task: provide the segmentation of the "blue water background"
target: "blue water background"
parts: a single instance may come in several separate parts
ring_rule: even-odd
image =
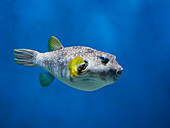
[[[0,66],[1,70],[0,77],[0,128],[170,128],[170,0],[69,0],[40,0],[42,1],[31,0],[27,1],[23,0],[0,0]],[[52,35],[58,37],[64,47],[75,46],[87,46],[116,55],[118,61],[124,69],[122,77],[114,84],[109,85],[99,90],[92,92],[86,92],[77,90],[66,85],[56,79],[49,88],[42,88],[39,83],[38,76],[44,70],[39,67],[27,67],[15,64],[13,61],[13,49],[18,48],[24,48],[33,49],[42,52],[46,52],[48,39]]]

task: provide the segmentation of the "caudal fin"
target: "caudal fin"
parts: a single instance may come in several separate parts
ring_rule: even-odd
[[[35,58],[38,52],[33,50],[25,49],[14,49],[14,61],[18,64],[28,66],[32,66],[32,67],[37,66],[39,65],[35,64]]]

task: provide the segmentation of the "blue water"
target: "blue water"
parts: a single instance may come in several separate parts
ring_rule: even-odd
[[[0,128],[170,128],[170,67],[170,0],[69,0],[43,0],[39,1],[31,0],[27,1],[19,0],[0,0],[0,66],[1,70],[0,77]],[[87,46],[116,55],[118,61],[124,69],[122,77],[114,84],[109,85],[99,90],[92,92],[86,92],[77,90],[66,85],[55,79],[51,86],[46,88],[41,87],[38,79],[39,73],[44,70],[39,67],[27,67],[15,64],[13,61],[13,49],[18,48],[27,48],[36,50],[40,52],[47,52],[47,40],[51,35],[58,37],[64,47],[73,46]]]

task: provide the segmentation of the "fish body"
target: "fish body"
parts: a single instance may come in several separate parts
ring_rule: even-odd
[[[14,55],[16,63],[23,65],[30,66],[39,66],[49,72],[50,73],[42,73],[39,78],[42,86],[47,86],[52,83],[54,77],[66,84],[72,87],[80,90],[89,91],[93,91],[113,83],[117,81],[121,75],[121,73],[123,69],[118,63],[115,56],[104,52],[98,51],[89,47],[78,46],[68,47],[63,47],[57,38],[53,37],[50,37],[49,41],[48,46],[50,52],[42,53],[36,52],[38,51],[23,49],[15,49],[14,51]]]

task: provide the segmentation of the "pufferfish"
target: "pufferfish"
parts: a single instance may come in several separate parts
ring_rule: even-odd
[[[45,87],[50,85],[53,81],[55,77],[59,80],[68,85],[72,87],[80,90],[89,91],[94,91],[99,89],[105,86],[113,83],[117,81],[120,77],[122,73],[123,68],[120,66],[116,60],[116,56],[104,52],[98,51],[89,47],[80,46],[66,47],[64,48],[60,42],[56,37],[52,36],[51,36],[48,41],[48,48],[49,52],[43,53],[28,49],[14,49],[14,60],[17,64],[34,67],[35,66],[39,66],[49,72],[44,72],[40,73],[39,78],[39,79],[41,86]]]

